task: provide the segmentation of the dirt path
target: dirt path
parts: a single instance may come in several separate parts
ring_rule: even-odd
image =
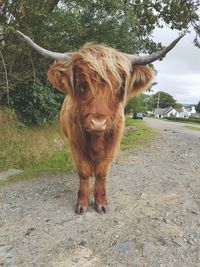
[[[147,145],[142,146],[133,151],[132,150],[121,153],[111,168],[108,183],[108,197],[110,205],[110,214],[102,216],[92,211],[82,216],[74,215],[74,209],[78,180],[75,172],[67,175],[44,175],[36,179],[14,183],[0,189],[0,266],[19,267],[43,266],[48,267],[70,267],[76,266],[80,267],[129,266],[142,266],[155,267],[159,266],[190,267],[200,266],[200,132],[184,128],[182,124],[161,121],[148,118],[147,123],[158,130],[158,135]]]

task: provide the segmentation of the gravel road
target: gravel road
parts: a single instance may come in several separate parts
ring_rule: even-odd
[[[182,124],[151,119],[146,119],[146,123],[157,130],[158,134],[149,142],[133,150],[122,151],[111,167],[108,182],[108,196],[110,211],[107,215],[99,215],[91,208],[90,212],[82,216],[74,214],[78,181],[76,173],[71,173],[67,175],[43,175],[28,181],[19,181],[0,188],[0,266],[13,267],[72,267],[76,266],[81,267],[129,266],[133,267],[141,266],[193,267],[200,266],[200,132],[184,128]]]

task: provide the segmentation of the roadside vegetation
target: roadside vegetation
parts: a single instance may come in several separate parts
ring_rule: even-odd
[[[135,130],[129,131],[125,134],[122,140],[120,148],[123,150],[136,147],[145,143],[146,144],[149,139],[155,135],[155,130],[152,129],[145,124],[143,120],[138,120],[126,117],[125,125],[128,126],[135,126],[136,128]]]
[[[11,110],[0,111],[0,122],[1,126],[0,131],[0,152],[1,150],[0,159],[0,171],[6,170],[12,168],[21,169],[25,170],[25,173],[32,174],[36,174],[40,172],[47,171],[69,171],[74,168],[70,154],[69,148],[65,144],[64,140],[60,133],[59,126],[57,121],[50,124],[48,123],[42,126],[35,126],[30,127],[26,126],[19,121],[16,116]]]
[[[0,111],[0,122],[1,126],[0,131],[0,171],[2,171],[15,168],[25,170],[22,174],[17,175],[18,178],[28,177],[32,177],[44,172],[67,172],[75,169],[71,156],[70,151],[59,128],[58,121],[40,126],[27,126],[21,123],[17,118],[14,112],[8,110]],[[143,121],[126,118],[126,126],[135,126],[137,127],[125,134],[122,140],[121,147],[122,150],[135,147],[144,142],[154,134],[153,130],[146,126]]]
[[[197,127],[193,125],[185,125],[186,128],[193,130],[200,131],[200,127]]]
[[[200,118],[191,117],[189,118],[183,118],[169,117],[164,117],[164,119],[172,121],[187,123],[195,123],[200,124]]]

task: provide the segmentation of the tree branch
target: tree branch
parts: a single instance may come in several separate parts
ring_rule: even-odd
[[[34,85],[36,85],[36,74],[33,62],[31,54],[31,53],[30,51],[29,55],[32,67],[33,71],[33,76],[34,80],[33,81]]]
[[[8,106],[10,104],[9,95],[9,91],[8,76],[7,71],[3,55],[0,49],[0,54],[2,61],[3,66],[4,68],[5,74],[6,86],[7,96],[7,100]]]

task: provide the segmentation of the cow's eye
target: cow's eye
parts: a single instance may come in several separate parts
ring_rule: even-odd
[[[124,87],[120,87],[118,91],[117,92],[117,96],[121,99],[123,99],[124,95],[125,92]]]
[[[83,87],[80,88],[80,93],[83,94],[85,93],[85,91]]]
[[[83,83],[80,89],[80,92],[81,94],[85,94],[88,90],[88,85],[85,83]]]

